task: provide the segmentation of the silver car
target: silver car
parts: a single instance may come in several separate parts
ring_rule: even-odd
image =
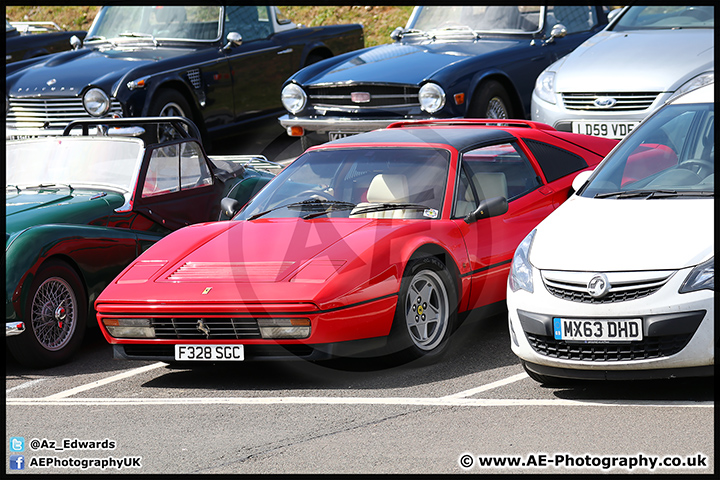
[[[558,130],[621,139],[644,118],[675,95],[714,81],[714,6],[634,6],[623,9],[604,30],[590,38],[569,54],[549,66],[538,76],[531,100],[531,120],[549,124]]]

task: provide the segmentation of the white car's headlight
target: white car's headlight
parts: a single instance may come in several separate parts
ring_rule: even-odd
[[[714,291],[714,256],[712,258],[694,268],[690,273],[680,288],[678,293],[686,293],[706,289]]]
[[[100,117],[106,114],[110,108],[110,100],[106,93],[98,88],[91,88],[83,95],[83,105],[85,109],[91,116]]]
[[[281,93],[281,100],[283,105],[290,113],[295,114],[301,111],[305,107],[307,100],[307,96],[303,89],[298,84],[291,83],[284,87]]]
[[[676,90],[673,94],[667,101],[669,101],[674,98],[682,94],[690,91],[700,87],[714,82],[714,71],[706,72],[695,77],[684,84],[680,88]]]
[[[548,103],[555,104],[556,102],[554,88],[555,76],[555,72],[551,71],[543,71],[536,80],[534,91],[537,97]]]
[[[434,83],[427,83],[421,87],[418,94],[420,106],[422,110],[432,114],[442,109],[445,104],[446,98],[444,90],[438,85]]]
[[[529,255],[533,240],[537,230],[533,230],[524,239],[517,248],[513,257],[509,278],[509,286],[513,292],[523,289],[531,293],[534,293],[533,284],[533,267],[529,260]]]

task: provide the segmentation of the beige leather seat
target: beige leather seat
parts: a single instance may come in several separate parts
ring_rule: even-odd
[[[373,206],[379,203],[408,203],[408,188],[407,179],[404,175],[382,174],[378,174],[372,180],[368,188],[367,197],[367,202],[361,202],[351,211],[351,216],[365,218],[402,218],[410,211],[402,209],[371,212],[355,215],[354,212]]]
[[[471,180],[481,200],[494,197],[502,196],[508,199],[507,182],[505,174],[501,172],[479,172],[472,176]],[[471,187],[467,189],[459,200],[455,212],[455,217],[463,217],[473,212],[478,206],[474,200]]]

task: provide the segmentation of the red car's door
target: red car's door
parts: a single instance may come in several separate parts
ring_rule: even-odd
[[[463,233],[470,263],[471,277],[471,287],[468,310],[504,300],[508,273],[514,251],[525,236],[555,208],[549,190],[545,187],[531,163],[518,146],[512,142],[475,149],[463,154],[453,209],[453,218]],[[503,196],[509,201],[508,211],[504,215],[484,219],[468,224],[462,219],[474,210],[481,199]]]

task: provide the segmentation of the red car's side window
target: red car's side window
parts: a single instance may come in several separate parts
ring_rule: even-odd
[[[456,196],[454,213],[454,217],[462,217],[473,211],[483,199],[502,196],[511,201],[524,195],[538,187],[540,183],[532,166],[529,161],[515,144],[504,144],[488,146],[472,150],[462,155],[462,163]]]

